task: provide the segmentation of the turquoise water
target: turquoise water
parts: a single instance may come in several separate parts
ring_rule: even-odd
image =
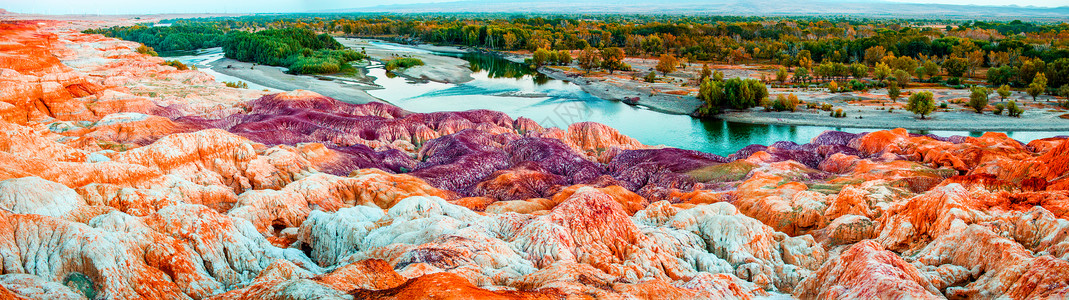
[[[645,144],[662,145],[723,155],[727,155],[751,144],[769,145],[777,141],[805,143],[826,130],[835,130],[855,133],[876,131],[880,129],[813,126],[762,125],[691,118],[690,116],[665,114],[615,101],[606,101],[588,94],[575,84],[546,78],[521,65],[489,55],[477,54],[440,54],[462,57],[472,63],[475,80],[463,84],[425,83],[411,82],[401,77],[390,78],[382,68],[372,68],[369,73],[383,89],[368,91],[373,95],[414,112],[459,111],[475,109],[501,110],[513,118],[526,117],[534,120],[543,126],[565,128],[572,123],[590,121],[606,124]],[[1007,132],[1010,137],[1026,142],[1036,139],[1068,134],[1056,132]],[[980,136],[984,132],[954,131],[912,131],[921,134]],[[399,51],[424,51],[390,44],[391,49]]]

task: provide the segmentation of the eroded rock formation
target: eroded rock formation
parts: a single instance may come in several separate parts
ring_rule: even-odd
[[[803,145],[787,142],[750,146],[726,157],[679,149],[646,146],[599,123],[578,123],[565,128],[544,128],[531,120],[492,111],[414,113],[381,103],[352,105],[306,91],[272,94],[224,87],[202,73],[161,66],[161,59],[135,53],[135,44],[79,33],[47,23],[0,23],[0,299],[254,299],[271,298],[364,299],[469,298],[534,299],[583,298],[732,299],[790,295],[799,298],[1057,298],[1069,296],[1069,142],[1059,137],[1024,144],[994,132],[978,137],[934,137],[893,130],[861,134],[826,132]]]

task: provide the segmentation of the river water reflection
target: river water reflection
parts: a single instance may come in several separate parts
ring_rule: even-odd
[[[568,82],[546,78],[533,72],[524,66],[491,55],[438,53],[462,58],[472,63],[475,80],[463,84],[427,83],[412,82],[400,77],[391,77],[381,68],[373,68],[368,72],[383,89],[369,91],[372,95],[388,101],[408,110],[419,112],[454,111],[485,109],[501,111],[513,118],[526,117],[534,120],[544,126],[565,128],[572,123],[590,121],[606,124],[645,144],[662,145],[723,155],[728,155],[748,145],[755,144],[769,145],[777,141],[805,143],[826,130],[837,130],[855,133],[876,131],[880,129],[847,128],[815,126],[764,125],[697,119],[687,116],[665,114],[615,101],[606,101],[582,91],[580,87]],[[1025,142],[1068,133],[1048,132],[1008,132],[1011,137]],[[983,132],[953,131],[912,131],[924,134],[930,133],[942,136],[959,135],[980,136]],[[392,44],[380,43],[398,51],[426,51]]]

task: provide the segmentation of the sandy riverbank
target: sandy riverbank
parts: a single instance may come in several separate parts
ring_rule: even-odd
[[[1020,118],[1009,117],[1005,115],[995,115],[990,110],[998,103],[1004,103],[996,96],[992,97],[988,109],[983,114],[979,114],[961,104],[951,103],[956,100],[965,103],[968,99],[969,91],[948,89],[930,90],[934,92],[936,105],[947,101],[948,109],[938,109],[924,120],[905,109],[906,99],[900,99],[896,102],[891,102],[884,89],[872,90],[868,93],[828,93],[820,89],[807,91],[786,89],[771,89],[772,95],[792,93],[798,95],[802,101],[817,103],[830,103],[836,108],[842,108],[848,117],[843,118],[833,118],[827,112],[816,109],[805,109],[803,104],[797,112],[766,112],[762,107],[754,108],[747,111],[724,113],[716,117],[729,121],[762,124],[795,125],[804,125],[882,129],[883,128],[903,128],[915,130],[1015,131],[1069,131],[1069,120],[1059,117],[1069,112],[1052,106],[1052,102],[1045,102],[1050,97],[1042,97],[1034,103],[1031,98],[1017,91],[1006,100],[1016,100],[1025,110]],[[912,89],[903,91],[903,94],[918,92],[924,89]]]
[[[655,111],[672,114],[691,114],[702,102],[692,95],[676,95],[661,93],[651,93],[652,89],[641,89],[619,81],[570,75],[569,73],[553,67],[542,67],[539,71],[554,79],[571,81],[581,87],[584,91],[604,100],[621,101],[626,98],[635,97],[639,99],[637,104],[647,107]]]
[[[358,50],[363,50],[372,59],[382,62],[399,57],[406,57],[417,58],[423,61],[425,65],[408,68],[397,73],[402,76],[417,80],[426,80],[445,83],[462,83],[474,80],[469,62],[455,57],[436,55],[432,52],[464,53],[467,51],[462,48],[427,45],[396,47],[380,44],[372,43],[371,40],[355,38],[335,38],[344,46]]]
[[[302,89],[312,91],[345,102],[359,104],[382,100],[368,94],[365,90],[377,88],[368,80],[363,80],[359,78],[340,80],[336,77],[308,75],[294,75],[285,73],[285,68],[262,65],[256,65],[231,59],[224,58],[209,64],[214,71],[260,85],[286,91]]]

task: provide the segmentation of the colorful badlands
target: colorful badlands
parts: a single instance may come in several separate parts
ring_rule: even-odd
[[[545,129],[531,120],[488,111],[415,114],[385,104],[350,105],[306,91],[272,94],[227,88],[201,73],[159,65],[163,59],[136,54],[134,44],[65,29],[63,22],[0,23],[0,299],[244,299],[589,298],[720,299],[789,296],[800,298],[1025,298],[1069,297],[1069,143],[1060,137],[1023,144],[993,132],[980,138],[916,136],[899,129],[863,134],[827,132],[804,145],[786,142],[746,148],[728,157],[645,145],[595,122]]]

